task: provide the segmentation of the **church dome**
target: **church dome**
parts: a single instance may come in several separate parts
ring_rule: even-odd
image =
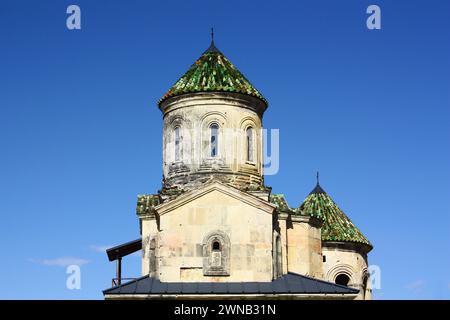
[[[369,241],[352,222],[346,214],[341,210],[327,193],[321,187],[318,182],[316,186],[309,194],[299,208],[300,214],[311,215],[323,219],[323,223],[321,231],[322,237],[322,241],[327,242],[347,242],[361,244],[367,246],[370,251],[373,247]]]
[[[246,78],[215,46],[213,40],[210,46],[195,62],[189,69],[166,93],[158,102],[159,105],[168,98],[190,93],[211,92],[224,92],[239,93],[255,97],[263,101],[266,107],[268,102],[262,95]]]

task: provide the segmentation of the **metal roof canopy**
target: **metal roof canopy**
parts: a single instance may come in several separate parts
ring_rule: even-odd
[[[327,294],[350,295],[355,295],[359,293],[358,289],[353,288],[313,278],[306,276],[290,272],[270,282],[177,282],[171,283],[163,282],[148,275],[129,282],[103,291],[104,295],[131,295],[142,294],[153,295],[176,294],[193,294],[197,295],[212,294],[220,294],[224,295],[237,294]]]
[[[142,249],[142,239],[138,239],[133,241],[132,241],[113,247],[106,250],[106,252],[108,256],[109,261],[113,261],[140,250]]]

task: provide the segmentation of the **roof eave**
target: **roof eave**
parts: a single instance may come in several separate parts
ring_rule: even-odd
[[[342,249],[355,251],[360,252],[364,254],[366,254],[372,250],[373,249],[373,245],[369,243],[359,242],[355,241],[339,240],[330,240],[322,239],[322,247],[338,248]]]
[[[169,95],[164,95],[162,98],[158,100],[157,105],[160,110],[162,110],[162,104],[169,99],[181,97],[187,95],[206,93],[221,94],[236,94],[251,97],[257,99],[262,102],[263,106],[263,111],[265,111],[268,107],[268,103],[267,99],[262,96],[254,95],[242,92],[236,91],[214,90],[198,90],[200,91],[185,92],[185,93]]]

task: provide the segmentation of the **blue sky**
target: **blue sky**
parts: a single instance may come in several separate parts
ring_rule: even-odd
[[[298,206],[314,186],[316,170],[320,170],[322,186],[376,247],[369,255],[369,263],[380,266],[382,274],[381,289],[373,291],[376,299],[450,299],[450,293],[450,169],[450,2],[441,0],[423,1],[233,1],[7,1],[0,4],[0,203],[0,237],[2,245],[0,298],[41,299],[102,299],[101,289],[109,288],[115,265],[108,261],[103,248],[139,238],[139,226],[135,211],[137,194],[157,192],[161,185],[161,148],[162,116],[155,103],[208,46],[210,27],[214,25],[217,46],[269,100],[270,105],[264,117],[264,127],[280,129],[280,172],[265,179],[275,193],[284,193],[292,207]],[[82,14],[82,30],[71,31],[66,28],[66,7],[71,4],[79,4]],[[81,290],[67,290],[67,263],[80,263],[82,274]],[[366,29],[366,8],[371,4],[379,4],[382,14],[382,30]],[[140,259],[135,255],[125,258],[124,276],[134,277],[140,274]]]

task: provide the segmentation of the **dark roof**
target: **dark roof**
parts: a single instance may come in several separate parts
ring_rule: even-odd
[[[117,258],[122,258],[122,257],[135,252],[142,249],[142,240],[140,239],[136,239],[138,240],[131,241],[114,247],[106,250],[106,252],[108,256],[109,261],[113,261],[119,259]]]
[[[211,43],[209,47],[204,53],[215,53],[222,54],[219,49],[217,49],[216,45],[215,47],[214,41],[211,41]]]
[[[165,283],[161,282],[157,279],[149,277],[148,275],[118,286],[103,291],[104,294],[152,294],[156,295],[165,294],[275,294],[280,293],[303,294],[357,294],[359,290],[293,273],[289,273],[271,282],[185,282]]]
[[[310,193],[311,194],[319,194],[324,193],[322,194],[326,193],[321,187],[319,183],[317,181],[317,183],[315,187]]]

